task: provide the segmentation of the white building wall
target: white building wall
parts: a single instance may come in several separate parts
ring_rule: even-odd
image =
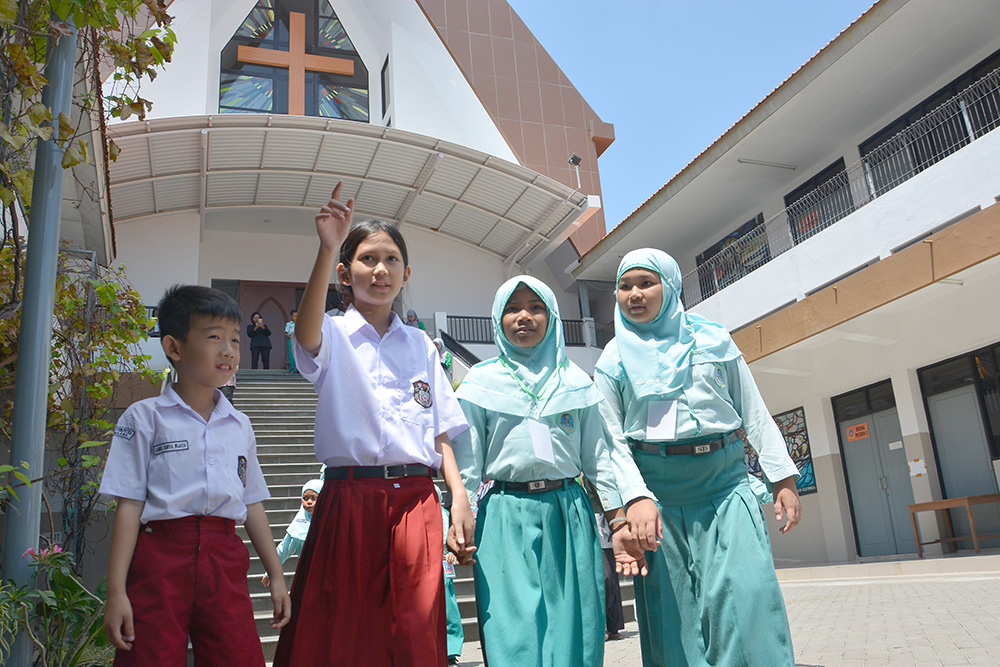
[[[871,261],[891,255],[893,250],[955,218],[995,203],[1000,191],[1000,133],[993,131],[917,175],[819,233],[784,253],[737,282],[695,306],[692,310],[731,329],[736,329],[790,302],[798,299],[837,278]]]
[[[159,217],[115,225],[117,256],[113,266],[125,267],[127,276],[132,285],[141,294],[145,305],[156,306],[166,289],[172,285],[198,283],[200,246],[200,216],[196,213],[163,214]],[[161,369],[167,367],[167,361],[160,346],[160,340],[150,339],[141,345],[142,352],[152,356],[151,367]]]
[[[373,3],[362,0],[336,0],[331,3],[368,70],[370,116],[372,124],[382,125],[381,71],[386,55],[390,53],[390,114],[393,127],[430,136],[479,150],[516,163],[517,159],[434,29],[414,0],[382,0]],[[256,0],[187,0],[170,6],[178,42],[172,63],[152,81],[143,83],[142,95],[154,103],[149,118],[158,118],[218,113],[220,53],[255,4]]]
[[[403,309],[414,309],[429,327],[436,311],[454,315],[489,316],[496,288],[508,278],[509,269],[499,258],[472,247],[415,226],[404,225],[401,229],[407,244],[412,275],[402,293]],[[185,280],[211,286],[212,279],[227,279],[303,283],[307,281],[319,243],[315,236],[224,231],[207,229],[197,254],[197,271]],[[577,293],[564,292],[555,287],[562,316],[568,319],[580,319]],[[131,263],[146,261],[119,242],[119,260]],[[545,266],[541,266],[532,274],[550,285],[558,285]]]
[[[804,406],[813,461],[817,474],[817,494],[802,497],[806,520],[788,537],[771,531],[776,560],[781,565],[852,560],[855,550],[843,474],[837,426],[832,413],[832,397],[881,381],[891,380],[908,459],[923,458],[930,474],[912,481],[915,502],[941,498],[935,465],[920,443],[926,443],[929,427],[917,378],[918,369],[1000,341],[1000,310],[983,306],[995,299],[995,271],[985,270],[964,272],[961,284],[936,284],[803,343],[750,365],[771,415]],[[933,516],[921,517],[921,530],[926,540],[937,532]],[[775,373],[775,366],[794,369],[805,377]],[[868,338],[851,339],[853,329],[867,331]]]

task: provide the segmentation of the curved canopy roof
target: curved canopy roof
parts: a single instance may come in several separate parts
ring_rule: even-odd
[[[401,130],[326,118],[255,114],[229,114],[170,118],[116,124],[107,129],[122,153],[110,167],[110,186],[114,221],[119,224],[172,212],[200,211],[203,225],[235,230],[259,231],[260,210],[270,217],[294,212],[297,219],[311,220],[315,211],[326,203],[337,180],[344,179],[343,198],[356,197],[356,214],[420,227],[476,247],[506,261],[527,267],[545,256],[567,237],[587,203],[587,196],[525,167],[458,145]],[[265,230],[280,233],[298,233],[290,226]]]

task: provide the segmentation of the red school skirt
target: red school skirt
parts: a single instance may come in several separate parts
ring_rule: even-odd
[[[275,667],[365,666],[378,667],[426,667],[447,662],[445,604],[442,566],[443,536],[440,504],[430,477],[408,477],[395,479],[326,480],[317,503],[291,588],[292,620],[281,632],[274,661]]]

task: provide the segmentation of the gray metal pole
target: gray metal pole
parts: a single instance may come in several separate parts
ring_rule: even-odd
[[[61,165],[63,151],[51,140],[38,142],[36,156],[19,339],[19,349],[15,381],[11,462],[14,466],[25,460],[29,465],[28,475],[38,477],[43,471],[51,338],[64,180],[65,172]],[[3,577],[21,585],[29,583],[31,572],[27,559],[21,557],[23,552],[38,545],[42,502],[40,485],[19,488],[17,501],[12,498],[6,516],[3,568]],[[44,73],[48,83],[43,93],[43,103],[52,108],[53,118],[60,113],[70,113],[76,53],[77,35],[75,29],[72,35],[62,35],[56,44],[49,42],[51,56]],[[23,631],[16,638],[7,665],[14,667],[29,667],[33,647]]]

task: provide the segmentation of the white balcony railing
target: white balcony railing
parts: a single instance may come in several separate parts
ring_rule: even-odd
[[[974,83],[880,145],[868,151],[856,162],[757,227],[683,277],[683,301],[690,308],[828,227],[956,151],[976,140],[1000,125],[1000,68]]]

